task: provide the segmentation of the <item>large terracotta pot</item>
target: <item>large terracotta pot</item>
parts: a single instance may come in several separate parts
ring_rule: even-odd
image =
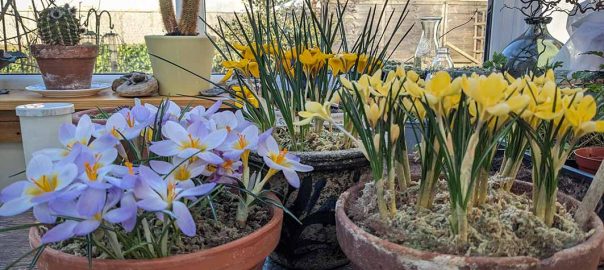
[[[265,259],[277,245],[283,219],[283,210],[274,206],[271,211],[273,215],[269,222],[258,230],[247,236],[220,246],[192,253],[156,259],[140,260],[127,260],[93,259],[92,264],[92,269],[99,270],[130,270],[134,269],[141,270],[168,270],[172,269],[185,270],[235,270],[262,269]],[[47,247],[40,257],[36,267],[42,270],[89,270],[87,258],[69,254]],[[37,228],[32,228],[29,233],[30,247],[35,248],[40,245],[40,236]]]
[[[87,89],[91,87],[92,76],[98,52],[98,46],[94,45],[80,45],[70,46],[37,44],[30,47],[31,54],[36,58],[46,89],[59,90]]]
[[[604,147],[583,147],[585,148],[580,148],[574,151],[576,161],[579,168],[592,174],[595,174],[599,168],[601,163],[604,159]]]
[[[575,269],[580,270],[596,269],[598,265],[604,236],[604,230],[602,222],[593,212],[588,229],[594,229],[594,233],[584,242],[578,245],[558,252],[546,259],[540,259],[526,256],[508,257],[471,257],[443,254],[418,250],[386,241],[366,232],[353,223],[346,214],[348,208],[357,198],[364,184],[358,184],[341,195],[337,203],[336,211],[337,234],[340,245],[356,269],[471,269],[497,270],[510,269],[553,269],[566,270]],[[532,184],[516,181],[512,191],[518,194],[532,191]],[[575,206],[580,202],[568,196],[558,192],[558,202],[567,205]]]
[[[282,174],[277,174],[271,182],[278,194],[282,194],[286,197],[280,198],[284,204],[302,223],[301,225],[287,214],[284,219],[280,242],[270,257],[273,261],[290,269],[331,269],[344,265],[349,262],[345,255],[339,248],[336,236],[335,221],[335,203],[340,195],[358,182],[368,179],[370,174],[369,163],[360,151],[355,149],[335,151],[292,152],[300,158],[302,163],[313,166],[314,170],[307,173],[299,173],[301,184],[299,189],[295,189],[288,185]],[[259,162],[258,156],[250,158],[254,162]]]
[[[199,95],[201,90],[207,90],[211,85],[203,79],[191,74],[191,72],[206,79],[210,79],[214,50],[214,46],[207,36],[203,35],[197,36],[173,36],[152,35],[144,37],[150,56],[153,74],[159,83],[159,93],[163,96],[192,95]]]
[[[102,125],[106,124],[107,120],[105,119],[97,119],[93,117],[100,114],[100,110],[96,108],[94,109],[83,110],[76,112],[75,111],[72,115],[72,123],[76,125],[78,123],[82,116],[86,115],[90,116],[93,123],[101,124]],[[109,114],[115,112],[117,108],[115,107],[104,107],[106,108],[101,108],[103,111]]]

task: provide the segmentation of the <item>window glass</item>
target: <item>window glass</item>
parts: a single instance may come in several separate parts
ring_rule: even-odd
[[[144,40],[145,35],[165,33],[159,11],[157,0],[55,0],[56,5],[69,4],[77,8],[82,22],[89,18],[82,42],[96,43],[97,39],[100,46],[100,54],[97,60],[96,73],[120,73],[132,71],[151,72],[151,67]],[[439,31],[439,36],[449,31],[441,40],[442,44],[449,48],[455,66],[470,66],[482,64],[485,39],[487,0],[431,0],[429,1],[411,1],[408,17],[401,29],[405,29],[415,24],[408,36],[391,57],[398,63],[413,63],[413,56],[422,31],[419,19],[423,16],[442,16],[442,21]],[[40,10],[52,0],[3,0],[2,4],[11,3],[5,15],[1,17],[0,48],[7,51],[21,51],[28,55],[28,45],[37,42],[34,18],[34,10]],[[206,0],[206,17],[209,24],[217,26],[219,17],[234,23],[233,11],[244,16],[244,4],[249,0]],[[384,1],[370,0],[349,1],[346,18],[350,37],[358,35],[370,8],[382,5]],[[30,57],[21,60],[0,71],[6,74],[38,73],[35,60]],[[387,11],[401,11],[407,1],[403,0],[390,0]],[[276,0],[280,4],[289,7],[302,4],[302,0]],[[87,11],[93,8],[98,12],[106,10],[99,18],[99,27],[97,32],[96,17],[92,11],[89,17]],[[221,57],[214,57],[213,72],[221,72]],[[312,5],[331,4],[337,2],[332,0],[311,0]],[[253,0],[252,3],[262,3],[264,0]],[[397,36],[404,33],[392,33]]]

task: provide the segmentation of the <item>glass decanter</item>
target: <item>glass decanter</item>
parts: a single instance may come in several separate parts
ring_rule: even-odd
[[[426,69],[430,67],[435,56],[439,44],[437,35],[439,31],[439,26],[443,17],[431,16],[429,17],[421,17],[422,32],[421,37],[416,49],[414,57],[414,64],[415,68],[422,69]]]
[[[454,68],[454,64],[449,52],[448,48],[444,47],[438,47],[436,55],[433,59],[430,69],[433,70],[446,70]]]

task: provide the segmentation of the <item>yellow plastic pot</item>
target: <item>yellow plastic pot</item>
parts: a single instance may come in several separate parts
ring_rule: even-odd
[[[180,66],[206,79],[210,78],[214,48],[208,37],[204,35],[196,36],[174,36],[150,35],[145,37],[145,41],[147,45],[154,75],[159,83],[159,94],[165,96],[188,95],[199,95],[201,90],[205,90],[211,87],[209,83],[177,66]],[[159,57],[170,61],[170,62],[160,59]]]

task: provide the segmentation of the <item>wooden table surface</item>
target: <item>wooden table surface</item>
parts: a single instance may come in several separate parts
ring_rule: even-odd
[[[109,107],[130,106],[134,105],[134,98],[128,98],[120,97],[112,92],[109,88],[95,96],[75,98],[51,98],[43,97],[38,94],[23,90],[10,90],[9,94],[0,95],[0,131],[0,143],[12,143],[21,141],[19,120],[15,113],[15,108],[20,105],[35,103],[62,102],[73,103],[76,111],[89,109]],[[191,97],[176,96],[168,98],[182,106],[190,104],[193,106],[200,105],[207,107],[212,105],[215,101]],[[148,97],[140,98],[143,103],[150,103],[156,105],[168,97],[162,96]]]

